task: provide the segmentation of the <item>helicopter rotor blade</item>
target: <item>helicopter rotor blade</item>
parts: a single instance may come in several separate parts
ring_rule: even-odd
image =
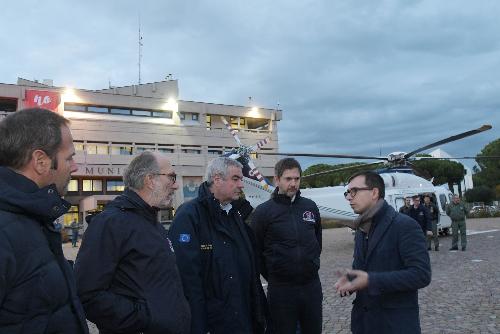
[[[258,149],[260,149],[264,146],[270,142],[270,138],[268,137],[267,137],[262,140],[259,141],[254,145],[249,148],[250,150],[250,151],[254,152]]]
[[[385,160],[387,161],[389,159],[387,157],[383,157],[363,156],[350,155],[330,154],[324,154],[302,153],[288,153],[266,152],[260,152],[259,155],[283,156],[298,157],[311,157],[334,158],[345,158],[354,159]]]
[[[257,168],[250,157],[248,157],[248,165],[250,168],[250,173],[249,171],[250,176],[254,176],[259,182],[264,189],[267,190],[269,186],[262,175]]]
[[[301,176],[301,179],[305,179],[322,175],[324,175],[336,172],[359,168],[362,167],[368,167],[376,165],[383,163],[385,163],[385,161],[379,161],[377,162],[364,164],[360,164],[349,166],[334,169],[315,173]]]
[[[479,160],[483,160],[481,159],[487,160],[500,159],[500,156],[476,156],[474,157],[417,157],[415,160],[462,160],[468,159]]]
[[[464,132],[441,140],[417,149],[411,152],[405,154],[404,158],[407,159],[412,156],[416,154],[434,147],[451,142],[470,136],[486,131],[491,129],[493,127],[490,125],[484,125],[480,127],[480,128]]]
[[[221,116],[221,119],[224,124],[234,138],[240,147],[242,145],[241,141],[237,134],[237,130],[233,129],[227,121],[224,116]]]

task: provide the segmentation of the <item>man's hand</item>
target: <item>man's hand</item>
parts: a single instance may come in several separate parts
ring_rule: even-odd
[[[426,235],[429,236],[433,236],[433,232],[431,231],[426,231]]]
[[[369,281],[367,272],[359,270],[347,270],[343,273],[338,271],[339,278],[334,286],[338,294],[342,297],[350,295],[353,292],[358,291],[364,289],[368,286]]]

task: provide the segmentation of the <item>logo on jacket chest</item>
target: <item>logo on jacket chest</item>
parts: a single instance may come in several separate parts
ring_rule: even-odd
[[[303,214],[303,221],[308,224],[314,224],[316,222],[314,214],[310,211],[305,211]]]

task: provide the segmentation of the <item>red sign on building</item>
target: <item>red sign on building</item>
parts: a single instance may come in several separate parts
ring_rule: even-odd
[[[60,102],[60,94],[57,92],[37,90],[26,90],[25,108],[33,108],[35,107],[47,109],[52,111],[57,112],[57,109]]]

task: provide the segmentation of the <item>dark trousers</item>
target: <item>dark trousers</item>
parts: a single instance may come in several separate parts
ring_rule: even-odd
[[[322,303],[323,297],[321,283],[319,278],[302,285],[298,284],[293,284],[269,283],[268,292],[268,298],[270,311],[274,330],[273,333],[282,334],[295,334],[297,329],[297,325],[300,324],[300,332],[306,334],[321,334],[322,330]]]

